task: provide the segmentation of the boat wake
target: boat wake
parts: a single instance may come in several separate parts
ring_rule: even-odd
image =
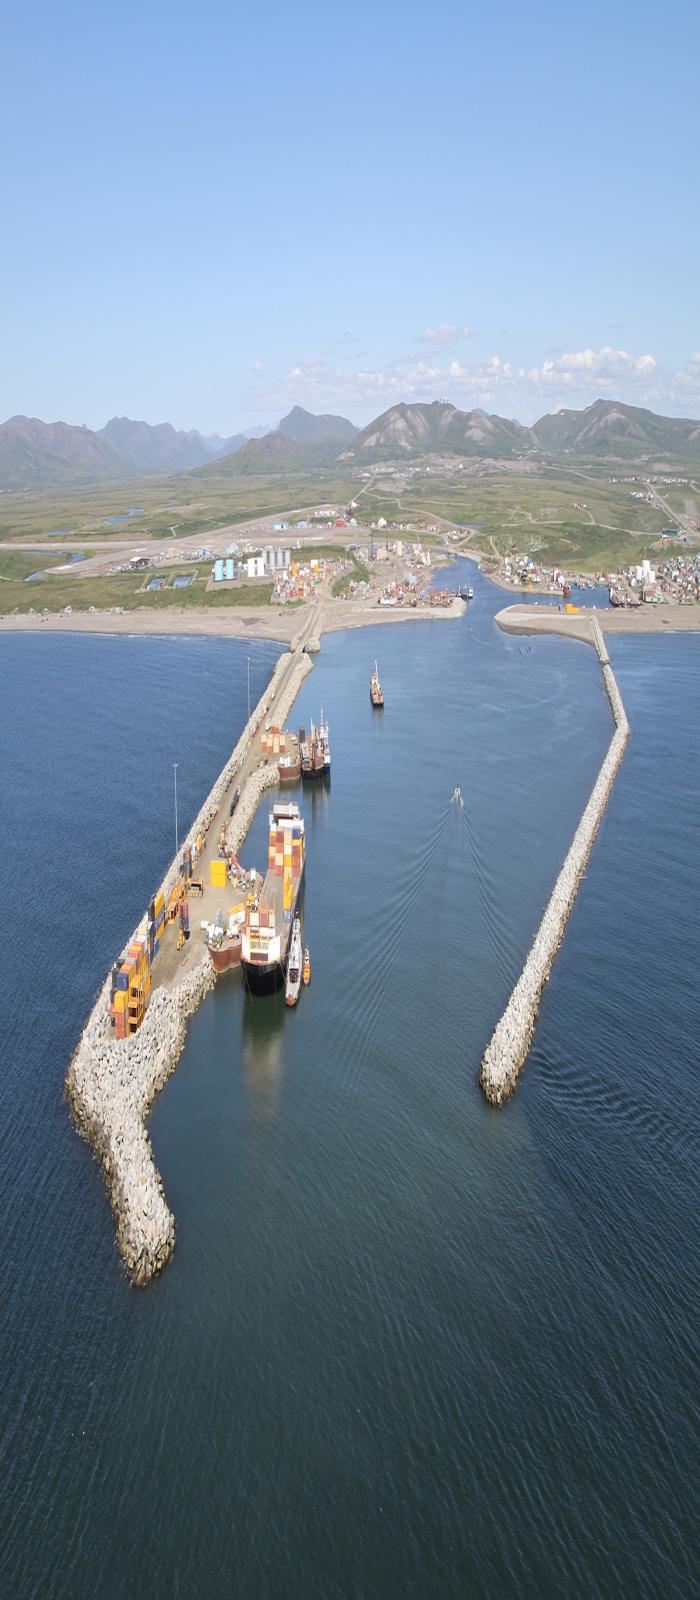
[[[499,926],[495,898],[485,874],[473,828],[460,790],[459,797],[459,805],[455,808],[461,815],[465,830],[476,883],[477,895],[482,919],[486,934],[497,969],[510,978],[512,966],[512,953],[510,940],[505,929]]]

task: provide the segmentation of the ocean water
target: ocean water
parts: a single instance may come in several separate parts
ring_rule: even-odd
[[[479,1057],[516,976],[612,731],[594,652],[559,639],[505,638],[492,622],[503,598],[465,563],[453,575],[477,590],[464,621],[390,625],[327,637],[294,711],[298,723],[325,709],[331,725],[331,785],[300,791],[308,832],[305,930],[313,978],[296,1011],[245,997],[238,977],[223,979],[192,1020],[184,1055],[150,1118],[154,1151],[177,1222],[178,1248],[165,1274],[144,1293],[125,1282],[99,1168],[71,1127],[62,1094],[66,1062],[109,960],[138,917],[173,850],[172,760],[177,758],[181,826],[189,820],[245,721],[247,658],[256,695],[277,658],[272,644],[1,636],[4,882],[2,1198],[3,1590],[17,1597],[234,1596],[293,1600],[392,1597],[688,1596],[693,1587],[698,1448],[696,1317],[700,1278],[697,1241],[698,1043],[697,949],[700,638],[615,639],[611,652],[633,733],[543,1004],[532,1051],[513,1101],[496,1114],[478,1090]],[[248,863],[265,859],[265,809],[241,852]],[[387,700],[384,714],[371,712],[367,679],[376,656]]]

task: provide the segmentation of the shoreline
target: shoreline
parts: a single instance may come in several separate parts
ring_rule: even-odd
[[[319,617],[319,605],[313,602],[298,609],[226,607],[218,608],[144,608],[117,615],[110,613],[73,613],[67,617],[52,613],[46,618],[24,614],[0,618],[0,634],[43,633],[139,636],[257,638],[288,645],[307,625],[312,614]],[[338,608],[321,606],[318,632],[335,632],[358,627],[412,621],[448,620],[464,614],[466,603],[457,596],[449,607],[408,607],[352,606],[352,602],[338,601]]]
[[[496,612],[494,621],[506,633],[538,635],[543,634],[558,635],[595,645],[593,623],[596,622],[604,635],[631,635],[675,633],[700,633],[700,605],[646,605],[639,608],[584,608],[576,614],[568,614],[551,606],[535,606],[519,602]]]

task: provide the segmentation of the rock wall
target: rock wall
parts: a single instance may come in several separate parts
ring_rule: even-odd
[[[154,1162],[145,1123],[152,1100],[170,1076],[185,1045],[186,1022],[215,981],[215,972],[206,949],[198,965],[172,987],[160,986],[154,991],[140,1030],[126,1040],[116,1041],[109,1019],[110,976],[102,987],[67,1071],[66,1090],[76,1125],[85,1138],[92,1143],[102,1166],[115,1219],[118,1246],[134,1284],[144,1285],[162,1268],[175,1247],[175,1223],[164,1196],[162,1181]],[[229,759],[209,793],[182,845],[194,842],[199,832],[205,832],[216,813],[226,788],[244,764],[260,724],[271,705],[290,662],[290,654],[283,655]],[[251,772],[226,832],[230,847],[236,851],[246,835],[263,791],[279,782],[276,763]],[[305,654],[299,653],[274,709],[281,727],[312,664]],[[166,899],[179,874],[177,860],[171,864],[161,886]]]
[[[629,733],[628,721],[601,634],[596,646],[603,662],[602,671],[616,726],[615,732],[541,922],[521,975],[487,1047],[481,1064],[480,1081],[485,1095],[493,1105],[500,1106],[512,1092],[529,1051],[543,986],[550,972],[622,758]]]

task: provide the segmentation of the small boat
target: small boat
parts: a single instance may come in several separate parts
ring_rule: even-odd
[[[291,1008],[298,1003],[302,977],[302,959],[301,926],[299,918],[295,918],[293,922],[290,943],[290,948],[287,968],[285,994],[285,1004]]]
[[[305,947],[304,951],[303,968],[303,982],[306,987],[309,984],[311,975],[311,969],[309,948]]]
[[[455,788],[453,796],[452,801],[457,803],[461,806],[463,803],[461,793],[461,789],[458,784]]]
[[[374,668],[370,680],[370,696],[373,707],[380,708],[384,708],[384,697],[379,678],[377,662],[375,661]]]

